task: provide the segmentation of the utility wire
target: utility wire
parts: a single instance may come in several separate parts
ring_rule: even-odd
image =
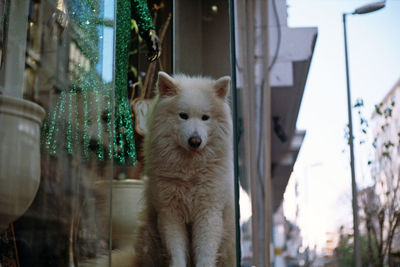
[[[276,0],[272,0],[272,6],[277,27],[277,44],[275,50],[274,55],[271,62],[270,67],[269,65],[268,70],[271,70],[275,64],[278,57],[279,52],[281,43],[281,33],[280,22],[277,10],[276,4]]]

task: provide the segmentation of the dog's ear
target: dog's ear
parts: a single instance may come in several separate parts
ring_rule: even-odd
[[[223,99],[225,99],[227,96],[229,91],[230,85],[230,80],[231,80],[229,76],[225,76],[220,78],[215,82],[214,88],[217,95],[219,97]]]
[[[174,78],[173,78],[166,73],[161,71],[158,74],[158,88],[160,96],[173,96],[177,94],[177,86],[176,86]]]

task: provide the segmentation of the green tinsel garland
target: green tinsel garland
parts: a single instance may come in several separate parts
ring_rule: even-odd
[[[98,42],[103,37],[99,29],[100,0],[71,0],[69,4],[71,19],[83,33],[84,38],[80,39],[78,45],[82,54],[90,61],[90,72],[73,79],[71,88],[62,90],[55,107],[51,109],[43,126],[43,132],[42,141],[45,148],[52,154],[56,155],[62,146],[69,155],[80,152],[86,160],[90,158],[90,151],[94,152],[97,158],[101,160],[113,158],[115,163],[119,165],[136,165],[136,153],[134,139],[134,129],[129,108],[129,102],[127,93],[128,79],[127,75],[129,65],[128,58],[130,37],[131,13],[131,0],[117,0],[116,33],[114,115],[114,122],[112,118],[112,85],[105,83],[96,71],[96,65],[99,60]],[[152,20],[145,0],[132,0],[133,14],[139,28],[139,33],[142,37],[153,28]],[[84,73],[85,67],[79,63],[77,67],[80,73]],[[94,128],[95,136],[90,135]]]

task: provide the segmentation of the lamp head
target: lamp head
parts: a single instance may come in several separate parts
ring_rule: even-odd
[[[384,7],[385,7],[386,2],[384,1],[378,1],[380,2],[376,2],[365,5],[360,7],[356,9],[355,10],[352,14],[364,14],[373,12],[383,8]]]

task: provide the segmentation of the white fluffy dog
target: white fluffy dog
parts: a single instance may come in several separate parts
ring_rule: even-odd
[[[161,71],[158,77],[158,95],[148,122],[148,132],[145,138],[144,154],[145,158],[145,175],[147,179],[144,198],[145,206],[135,243],[134,267],[184,267],[188,266],[205,267],[223,266],[230,267],[235,266],[235,234],[232,125],[230,110],[227,100],[229,90],[230,78],[226,76],[216,80],[199,77],[190,77],[182,75],[172,77]]]

